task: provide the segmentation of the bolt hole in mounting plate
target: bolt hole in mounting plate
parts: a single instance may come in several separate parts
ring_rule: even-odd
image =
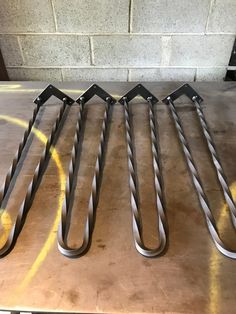
[[[162,100],[164,103],[168,103],[169,99],[170,100],[174,101],[183,95],[185,95],[193,101],[195,100],[200,103],[204,100],[203,99],[189,84],[184,84],[173,92],[167,96]]]
[[[134,98],[139,95],[145,99],[147,102],[150,98],[153,104],[154,104],[158,102],[158,99],[151,93],[141,84],[138,84],[120,99],[119,101],[123,106],[125,98],[127,102],[129,102]]]

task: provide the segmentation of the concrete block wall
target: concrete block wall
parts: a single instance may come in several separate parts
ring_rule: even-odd
[[[202,80],[220,80],[224,78],[231,53],[236,32],[236,0],[85,0],[0,0],[0,45],[10,78],[16,80],[74,81],[79,80],[102,81],[118,81],[181,80],[185,81]]]

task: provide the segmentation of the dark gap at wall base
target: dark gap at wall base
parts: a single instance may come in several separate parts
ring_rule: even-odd
[[[229,66],[236,66],[236,38],[234,44],[232,51],[231,56],[229,63]],[[225,81],[236,81],[236,70],[228,70],[226,74]]]
[[[0,81],[9,81],[9,79],[6,68],[4,62],[1,51],[0,49]]]

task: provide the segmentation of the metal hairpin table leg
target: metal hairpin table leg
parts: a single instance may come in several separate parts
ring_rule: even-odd
[[[203,188],[198,171],[195,164],[179,117],[175,108],[174,101],[182,95],[184,94],[188,96],[194,103],[196,107],[198,116],[199,117],[203,132],[207,141],[208,147],[215,167],[217,172],[218,178],[224,193],[225,199],[229,207],[231,214],[232,220],[235,227],[235,204],[232,198],[230,190],[226,181],[224,173],[219,159],[216,153],[215,147],[213,140],[211,136],[202,110],[200,104],[203,100],[187,83],[162,100],[168,105],[171,114],[173,118],[175,125],[185,156],[187,162],[194,186],[196,190],[200,204],[204,213],[208,229],[215,244],[217,248],[220,252],[226,256],[231,258],[236,259],[236,252],[231,250],[225,246],[223,242],[220,238],[217,228],[216,223],[211,211],[208,200]]]
[[[135,245],[138,252],[146,257],[156,257],[161,255],[165,251],[167,240],[167,228],[164,204],[164,199],[162,185],[162,180],[160,162],[160,154],[158,144],[159,137],[158,139],[157,123],[155,118],[154,105],[158,100],[145,88],[140,83],[119,100],[124,105],[124,109],[128,157],[129,180],[131,200],[131,204],[133,223],[133,233]],[[144,243],[142,237],[142,223],[140,213],[140,204],[138,194],[137,173],[135,163],[134,143],[132,121],[129,105],[129,101],[138,95],[142,96],[148,103],[149,107],[149,123],[151,136],[152,154],[154,177],[154,182],[156,194],[156,201],[159,230],[159,239],[160,243],[158,247],[154,249],[147,248]]]
[[[49,97],[53,95],[57,97],[63,101],[63,104],[60,109],[59,113],[55,122],[52,128],[51,133],[48,139],[44,150],[42,154],[39,162],[35,170],[33,178],[29,186],[24,200],[22,203],[17,216],[16,221],[12,227],[9,235],[6,242],[0,250],[0,258],[3,257],[9,253],[13,247],[21,231],[25,221],[28,212],[32,204],[34,197],[43,175],[45,171],[51,154],[50,149],[55,144],[64,120],[67,115],[69,106],[75,101],[51,85],[49,85],[37,98],[35,102],[40,102],[42,105]]]
[[[88,251],[92,238],[92,233],[94,228],[97,205],[98,205],[99,195],[103,170],[105,155],[105,151],[106,141],[108,137],[108,131],[111,115],[111,107],[116,101],[111,96],[98,86],[94,84],[83,94],[79,97],[77,101],[80,105],[74,140],[74,145],[72,151],[71,159],[69,167],[69,175],[67,179],[65,197],[62,209],[62,213],[61,220],[58,231],[58,248],[62,254],[68,257],[79,257],[83,255]],[[90,196],[88,211],[84,232],[83,241],[81,246],[77,248],[72,248],[67,245],[67,235],[69,227],[68,215],[73,205],[73,188],[76,184],[77,178],[77,164],[79,163],[80,155],[79,147],[81,143],[81,130],[83,122],[83,111],[86,102],[95,95],[97,95],[105,101],[105,109],[100,140],[93,179],[92,184],[92,190]]]

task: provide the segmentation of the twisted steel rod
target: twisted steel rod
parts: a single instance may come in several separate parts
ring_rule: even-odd
[[[37,99],[37,105],[34,109],[32,117],[28,122],[28,126],[24,133],[23,137],[20,143],[19,144],[18,149],[13,160],[11,165],[8,171],[3,184],[0,191],[0,206],[1,208],[4,199],[8,191],[13,177],[15,173],[16,169],[18,165],[24,149],[31,132],[33,126],[35,122],[41,106],[40,99]]]
[[[80,103],[75,135],[70,164],[69,167],[69,174],[66,185],[65,197],[62,208],[61,220],[58,231],[58,248],[62,254],[68,257],[79,257],[86,253],[90,245],[95,222],[96,211],[98,203],[105,155],[105,149],[110,119],[111,99],[107,96],[105,108],[98,152],[92,184],[92,188],[89,201],[88,212],[84,232],[82,245],[76,248],[71,248],[67,243],[67,238],[69,226],[69,214],[73,204],[73,187],[76,183],[77,165],[79,161],[79,155],[80,153],[79,148],[81,140],[81,130],[83,122],[83,112],[84,108],[83,99]]]
[[[219,251],[224,255],[233,259],[236,259],[236,252],[226,247],[220,237],[217,228],[216,223],[210,208],[207,197],[205,193],[196,167],[186,138],[184,132],[180,119],[178,115],[174,103],[169,96],[167,99],[167,104],[168,106],[175,124],[179,139],[182,146],[183,150],[189,169],[196,192],[206,220],[207,226],[213,241]]]
[[[158,138],[157,125],[155,117],[154,106],[151,97],[148,98],[149,110],[149,123],[151,135],[152,152],[152,156],[154,175],[154,180],[156,196],[157,217],[159,228],[159,240],[160,242],[158,247],[153,249],[146,247],[143,241],[142,230],[142,223],[140,213],[140,203],[138,195],[138,190],[137,173],[135,165],[134,140],[133,135],[132,122],[130,109],[126,98],[123,98],[124,102],[124,112],[125,120],[126,134],[128,157],[129,180],[131,201],[132,216],[133,234],[135,246],[139,253],[147,257],[156,257],[162,254],[166,248],[167,238],[167,228],[162,187],[162,181],[160,163],[160,156],[158,144]]]
[[[16,221],[12,227],[7,240],[0,250],[0,258],[3,257],[10,252],[14,245],[21,231],[25,221],[28,212],[32,204],[34,196],[36,192],[43,175],[46,169],[46,166],[49,160],[50,156],[50,150],[52,146],[56,141],[60,130],[62,125],[62,121],[63,121],[67,114],[69,105],[67,103],[66,99],[67,98],[63,99],[63,104],[60,109],[59,113],[55,122],[52,128],[50,136],[49,136],[39,162],[35,170],[33,178],[28,187],[26,195],[21,205],[17,216]]]
[[[229,207],[231,215],[232,222],[235,228],[236,228],[236,207],[225,175],[218,155],[216,149],[215,145],[208,126],[203,112],[201,106],[201,104],[197,101],[195,97],[194,96],[193,101],[195,105],[197,113],[202,129],[204,135],[210,152],[213,163],[215,167],[219,182],[221,184],[222,190],[224,194],[225,199]]]

